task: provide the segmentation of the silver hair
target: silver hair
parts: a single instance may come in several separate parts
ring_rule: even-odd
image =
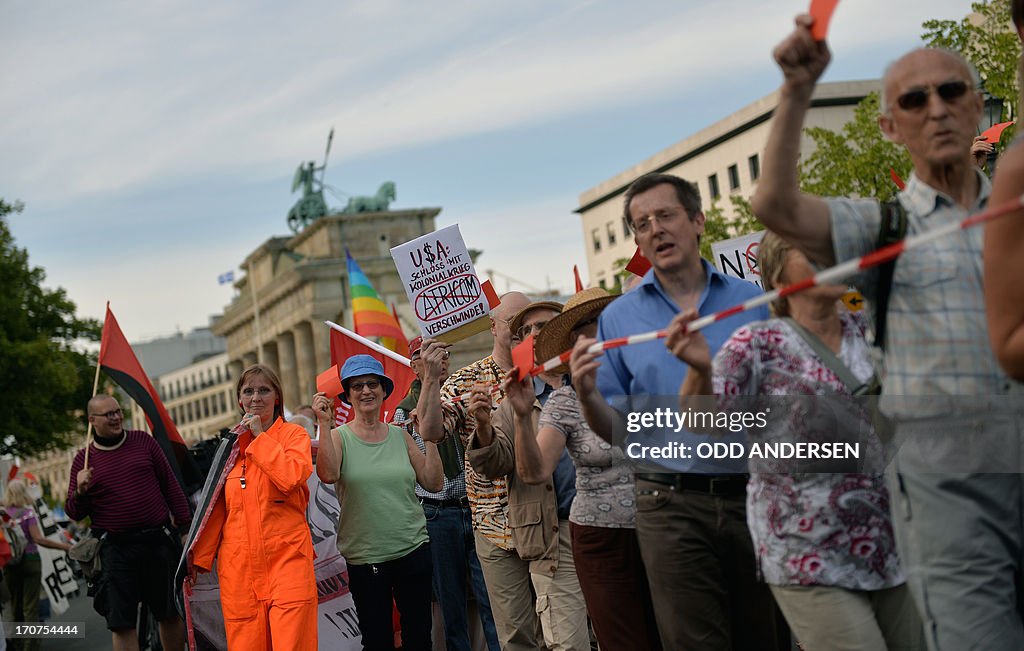
[[[888,64],[883,72],[882,81],[882,89],[880,95],[880,111],[883,115],[891,116],[891,109],[888,99],[886,90],[891,72],[894,67],[907,56],[916,52],[923,51],[936,51],[944,53],[950,56],[961,63],[968,71],[975,88],[976,89],[980,88],[982,82],[976,67],[959,53],[951,49],[939,47],[923,47],[911,51],[905,54],[898,59]]]

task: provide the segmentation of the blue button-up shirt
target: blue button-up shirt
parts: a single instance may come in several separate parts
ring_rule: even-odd
[[[679,411],[678,392],[689,367],[669,352],[661,340],[617,348],[605,352],[597,373],[597,388],[612,407],[627,417],[630,412],[654,411],[658,407]],[[609,304],[599,318],[598,339],[604,340],[662,329],[682,310],[667,295],[652,268],[637,287]],[[636,433],[614,432],[616,442],[637,442],[645,446],[664,446],[671,443],[686,444],[692,453],[689,459],[678,458],[660,459],[647,462],[666,472],[746,473],[746,459],[703,460],[696,458],[697,444],[707,442],[744,442],[744,432],[712,437],[682,430],[650,428]],[[698,301],[698,310],[701,315],[709,315],[734,306],[762,293],[757,286],[747,281],[723,275],[702,259],[707,281]],[[766,319],[769,315],[765,306],[732,316],[702,329],[713,356],[735,330],[748,322]]]

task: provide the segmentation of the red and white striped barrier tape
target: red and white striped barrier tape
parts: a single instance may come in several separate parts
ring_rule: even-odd
[[[818,285],[834,283],[854,275],[859,272],[893,260],[905,251],[960,230],[964,230],[1024,207],[1024,194],[1001,205],[967,217],[961,221],[944,225],[883,247],[861,257],[844,262],[822,271],[809,278],[763,294],[717,313],[698,318],[688,324],[687,331],[695,332],[724,319]],[[587,352],[593,353],[633,344],[645,343],[667,337],[667,330],[663,329],[604,341],[598,341],[588,347]],[[572,351],[571,349],[531,369],[530,376],[550,371],[568,362]]]

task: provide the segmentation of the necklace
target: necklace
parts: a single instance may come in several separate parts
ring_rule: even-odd
[[[118,439],[116,443],[110,444],[102,444],[98,441],[105,437],[94,436],[92,443],[98,450],[110,451],[118,449],[123,444],[126,439],[126,432],[122,431],[121,435]]]

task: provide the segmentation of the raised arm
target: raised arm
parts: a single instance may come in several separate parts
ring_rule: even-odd
[[[333,428],[333,417],[331,400],[323,393],[318,393],[313,396],[312,406],[317,416],[320,434],[319,447],[317,455],[316,470],[318,476],[321,481],[328,484],[335,484],[340,477],[340,472],[342,460],[342,448],[339,433]]]
[[[445,379],[444,366],[449,344],[431,339],[426,339],[421,349],[421,364],[423,375],[421,382],[421,391],[416,408],[418,425],[418,432],[425,442],[441,442],[445,437],[441,399],[441,386]]]
[[[245,453],[250,462],[259,467],[280,491],[288,493],[305,484],[313,471],[310,439],[305,429],[295,424],[283,423],[278,426],[284,429],[279,440],[271,437],[264,433],[254,438]]]
[[[403,430],[406,441],[409,458],[415,472],[417,482],[427,491],[436,493],[444,489],[444,481],[443,470],[439,454],[435,443],[424,441],[424,448],[422,452],[411,435]]]
[[[510,375],[504,382],[506,400],[511,404],[514,411],[514,452],[516,472],[522,480],[528,484],[539,484],[548,481],[553,473],[565,444],[565,437],[555,429],[548,427],[542,428],[538,431],[534,424],[533,411],[534,395],[532,377],[519,382]]]
[[[774,58],[783,72],[784,78],[765,148],[761,177],[752,200],[752,208],[755,215],[765,226],[779,234],[815,262],[825,265],[834,265],[835,258],[831,240],[828,205],[821,198],[800,193],[797,172],[802,128],[815,85],[830,61],[830,54],[825,41],[815,41],[810,32],[812,20],[807,14],[796,17],[796,29],[774,50]]]
[[[625,432],[622,416],[608,404],[602,394],[597,390],[596,381],[597,370],[601,363],[599,359],[601,352],[591,353],[586,351],[587,347],[594,343],[596,339],[581,336],[577,341],[570,358],[569,367],[579,399],[584,417],[594,433],[610,444],[615,444],[613,437],[615,431]]]

